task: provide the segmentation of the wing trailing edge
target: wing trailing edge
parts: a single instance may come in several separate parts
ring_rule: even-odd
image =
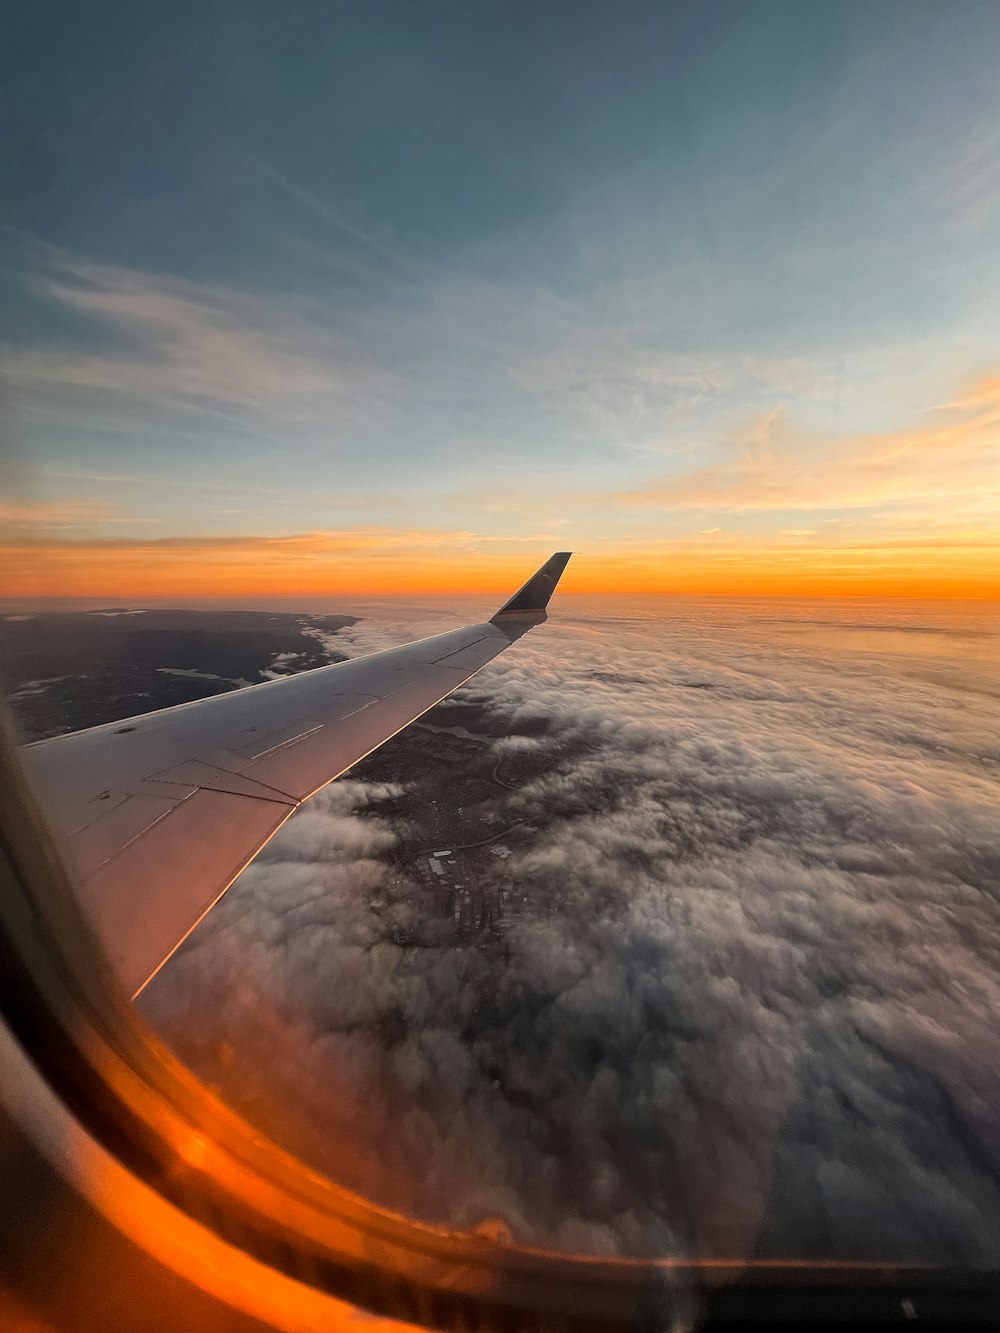
[[[570,555],[558,552],[490,620],[371,655],[29,745],[21,750],[22,763],[77,887],[82,905],[128,995],[138,994],[285,820],[306,800],[449,695],[546,617],[545,609]]]

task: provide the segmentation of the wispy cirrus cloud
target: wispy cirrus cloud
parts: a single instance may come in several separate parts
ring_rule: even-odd
[[[376,371],[363,363],[356,348],[287,299],[272,299],[210,283],[200,283],[60,254],[48,273],[35,279],[34,288],[42,298],[92,322],[104,332],[97,346],[65,345],[51,339],[43,344],[7,344],[1,356],[6,377],[23,396],[37,395],[51,404],[53,397],[87,397],[95,403],[136,402],[177,411],[287,421],[328,421],[331,414],[356,410]]]
[[[329,588],[334,550],[302,534],[387,530],[390,517],[406,532],[422,529],[442,551],[423,572],[432,588],[445,586],[447,555],[487,554],[497,586],[508,571],[491,563],[505,542],[504,559],[535,534],[588,551],[602,563],[592,586],[606,587],[606,572],[641,587],[706,592],[797,591],[812,571],[832,591],[857,591],[866,578],[907,579],[912,588],[984,595],[983,571],[1000,549],[1000,510],[995,461],[1000,442],[1000,381],[981,377],[916,414],[913,426],[849,432],[821,428],[834,383],[818,358],[675,350],[657,343],[647,301],[626,320],[619,295],[579,303],[526,281],[505,291],[484,281],[455,281],[411,296],[406,308],[366,312],[338,327],[334,306],[285,296],[278,299],[46,251],[34,282],[47,301],[95,332],[89,343],[27,342],[5,349],[7,375],[45,437],[66,433],[51,457],[46,437],[35,495],[46,503],[100,505],[113,484],[117,510],[94,508],[50,536],[94,537],[92,573],[129,596],[142,596],[137,580],[143,561],[159,587],[156,562],[140,541],[101,546],[129,528],[144,536],[151,525],[203,550],[201,596],[214,573],[228,581],[221,553],[248,573],[256,561],[269,589],[300,577]],[[56,539],[44,557],[49,579],[85,558]],[[673,465],[670,475],[641,479],[653,457]],[[937,547],[912,545],[912,524],[921,522]],[[387,547],[368,547],[381,587]],[[867,527],[828,530],[826,523],[853,514]],[[437,532],[461,534],[448,554]],[[171,470],[173,454],[191,465]]]
[[[131,527],[155,524],[157,520],[130,512],[124,512],[111,502],[93,501],[34,501],[0,500],[0,541],[5,538],[62,534],[94,533],[109,526],[124,525]],[[60,540],[74,540],[71,536],[61,536]]]
[[[641,488],[620,493],[618,500],[627,505],[660,509],[712,509],[720,512],[866,509],[923,503],[938,513],[964,514],[971,508],[1000,517],[1000,381],[991,376],[911,429],[846,436],[804,430],[781,408],[772,409],[730,440],[721,460],[669,477],[655,478]]]

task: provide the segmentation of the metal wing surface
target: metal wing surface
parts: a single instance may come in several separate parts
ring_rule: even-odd
[[[546,616],[545,607],[570,556],[556,553],[491,620],[361,658],[25,746],[21,752],[24,766],[79,890],[82,902],[120,979],[131,996],[137,995],[273,834],[304,801],[446,697]]]

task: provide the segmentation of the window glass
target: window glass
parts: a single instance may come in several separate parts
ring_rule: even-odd
[[[7,107],[0,225],[4,379],[0,671],[17,737],[26,743],[249,687],[485,620],[554,549],[575,551],[548,618],[441,704],[318,794],[281,829],[135,1002],[197,1076],[283,1145],[373,1202],[455,1228],[582,1254],[926,1264],[995,1270],[1000,1260],[998,777],[998,556],[1000,12],[993,6],[652,4],[244,3],[22,7],[0,52]]]

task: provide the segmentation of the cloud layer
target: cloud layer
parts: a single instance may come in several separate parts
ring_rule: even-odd
[[[420,791],[400,795],[353,780],[336,784],[286,827],[144,996],[149,1017],[194,1067],[259,1122],[344,1182],[383,1203],[464,1228],[499,1218],[517,1238],[592,1252],[901,1260],[988,1264],[1000,1262],[1000,1141],[993,1109],[998,1104],[1000,961],[997,696],[992,622],[923,608],[688,605],[665,619],[653,601],[561,618],[519,644],[467,687],[509,736],[533,735],[535,751],[501,741],[505,762],[530,762],[536,776],[508,797],[504,815],[530,819],[538,832],[494,872],[526,893],[533,908],[514,929],[506,963],[465,947],[403,948],[392,942],[416,911],[405,877],[377,858],[393,843],[398,825],[370,810],[390,793],[409,819],[420,821]],[[339,649],[368,650],[418,629],[364,622],[336,637]]]

